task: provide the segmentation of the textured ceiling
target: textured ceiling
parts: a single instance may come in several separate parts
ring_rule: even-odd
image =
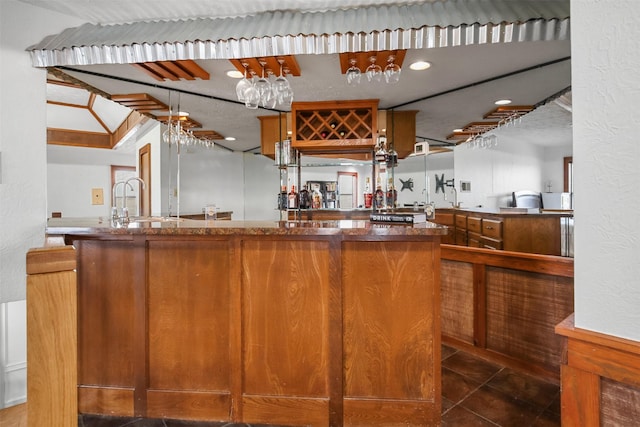
[[[517,105],[533,105],[571,86],[570,40],[560,40],[533,42],[517,40],[509,43],[487,43],[439,48],[408,49],[405,65],[416,59],[430,60],[432,67],[424,72],[416,72],[404,67],[399,85],[365,83],[355,87],[347,85],[341,72],[337,55],[297,55],[303,76],[290,78],[296,101],[312,101],[342,99],[380,99],[380,108],[418,109],[417,134],[421,138],[446,142],[451,131],[473,121],[482,120],[482,116],[494,108],[493,101],[500,98],[510,98]],[[225,144],[231,149],[241,151],[253,149],[259,145],[259,122],[255,117],[274,113],[266,110],[248,110],[235,102],[234,89],[236,82],[223,74],[234,67],[225,59],[196,60],[212,77],[206,81],[157,82],[128,64],[108,64],[67,67],[64,72],[110,94],[146,92],[166,103],[179,103],[206,129],[216,130],[223,135],[236,137],[237,141]],[[215,1],[182,0],[178,9],[174,2],[154,1],[154,8],[141,7],[145,2],[42,0],[21,0],[27,3],[74,15],[93,23],[121,23],[142,20],[188,18],[203,16],[211,17],[240,16],[275,10],[322,10],[364,4],[389,4],[382,1],[349,2],[339,1]],[[570,129],[570,114],[550,114],[559,120],[533,125],[541,131],[552,134],[553,128]],[[533,138],[536,142],[548,144],[560,138]],[[509,5],[508,1],[495,0],[501,4]],[[211,11],[211,4],[216,4],[215,11]],[[454,3],[459,0],[435,3]],[[550,5],[564,2],[545,2]]]

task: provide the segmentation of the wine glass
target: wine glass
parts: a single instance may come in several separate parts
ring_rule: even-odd
[[[260,101],[260,94],[258,90],[252,82],[250,87],[246,89],[244,93],[245,99],[245,106],[250,109],[257,109],[259,105]],[[252,80],[255,80],[255,72],[252,71]]]
[[[243,79],[238,82],[236,86],[236,93],[238,101],[243,102],[245,101],[245,91],[251,86],[251,82],[247,79],[247,70],[248,64],[246,63],[241,63],[244,68],[244,75]]]
[[[376,64],[376,56],[370,56],[369,58],[370,64],[367,68],[365,73],[369,82],[380,82],[382,77],[382,68]]]
[[[292,92],[289,81],[286,78],[283,73],[283,68],[284,58],[277,58],[278,62],[280,65],[280,74],[275,80],[272,86],[277,97],[278,104],[284,105],[292,102]]]
[[[388,59],[388,63],[384,71],[385,79],[387,83],[398,83],[400,76],[401,70],[400,66],[394,63],[395,59],[395,55],[389,55]]]
[[[262,74],[260,78],[256,81],[254,86],[257,90],[259,94],[260,103],[266,107],[269,103],[271,99],[272,93],[271,88],[271,84],[267,78],[265,78],[265,70],[264,66],[267,64],[264,60],[258,61],[262,67]]]
[[[361,70],[356,66],[357,60],[353,57],[350,61],[351,67],[347,69],[346,74],[347,79],[347,83],[350,85],[356,85],[360,83],[361,75]]]

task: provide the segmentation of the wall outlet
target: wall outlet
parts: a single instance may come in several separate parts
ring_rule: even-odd
[[[104,203],[103,190],[102,188],[93,188],[91,197],[92,197],[92,205],[103,205]]]

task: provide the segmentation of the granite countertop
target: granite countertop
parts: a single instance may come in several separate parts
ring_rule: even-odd
[[[498,209],[473,207],[471,208],[436,208],[436,213],[457,213],[455,212],[484,214],[489,215],[529,217],[554,216],[573,216],[573,210],[567,210],[542,209],[534,208],[536,209],[512,208],[500,208]]]
[[[137,234],[150,235],[232,235],[236,234],[251,235],[306,235],[310,236],[335,235],[408,236],[431,236],[447,234],[447,227],[429,222],[410,225],[373,224],[365,220],[305,221],[239,221],[235,220],[227,221],[210,221],[154,217],[154,221],[144,220],[132,221],[126,226],[112,225],[109,218],[52,218],[48,220],[46,231],[47,235],[133,235]]]

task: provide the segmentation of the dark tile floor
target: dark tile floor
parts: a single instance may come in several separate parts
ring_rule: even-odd
[[[520,373],[508,368],[492,363],[451,347],[443,346],[442,351],[442,427],[468,426],[533,427],[560,426],[560,397],[559,386]]]
[[[442,346],[442,427],[541,427],[560,426],[560,395],[558,386],[487,361],[462,351],[446,346]],[[163,419],[152,419],[80,415],[78,423],[80,427],[268,427],[264,425],[236,423],[183,421]]]

